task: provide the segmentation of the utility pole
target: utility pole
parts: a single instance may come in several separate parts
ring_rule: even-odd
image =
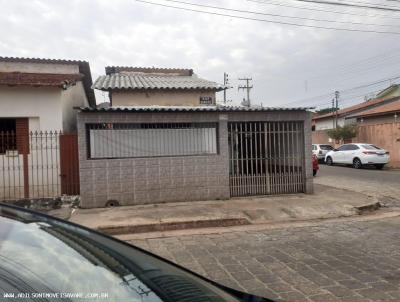
[[[332,99],[331,114],[332,112],[332,115],[335,110],[335,98]],[[333,128],[335,128],[335,119],[332,119],[333,123]]]
[[[250,85],[250,81],[252,81],[252,78],[239,78],[239,81],[246,81],[246,84],[244,85],[240,85],[238,86],[238,90],[242,89],[247,91],[247,99],[244,105],[247,105],[245,106],[249,107],[251,106],[250,99],[250,91],[253,87],[253,85]]]
[[[338,126],[338,109],[339,95],[339,91],[335,91],[335,107],[336,105],[335,110],[335,130]]]
[[[229,82],[228,74],[224,72],[224,87],[225,85],[224,92],[224,103],[225,105],[227,101],[226,98],[226,89],[228,88],[226,88]]]

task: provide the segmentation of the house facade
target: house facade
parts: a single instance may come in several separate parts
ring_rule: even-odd
[[[0,57],[0,179],[0,200],[27,198],[38,198],[58,196],[62,194],[75,194],[79,191],[77,151],[77,136],[69,133],[76,133],[76,106],[95,106],[95,96],[91,88],[92,82],[89,64],[83,61],[60,60]]]
[[[200,78],[190,69],[173,69],[122,67],[106,67],[106,74],[95,81],[93,88],[109,92],[111,106],[96,108],[82,107],[78,115],[79,156],[80,166],[81,206],[86,208],[107,206],[113,204],[128,205],[166,202],[223,199],[232,197],[304,192],[309,193],[313,192],[311,158],[311,113],[305,108],[276,108],[232,106],[221,106],[216,103],[216,92],[227,88],[220,84]]]
[[[76,113],[73,106],[95,106],[95,96],[91,88],[92,81],[89,64],[83,61],[18,58],[0,57],[0,119],[1,131],[15,131],[15,119],[24,119],[29,131],[42,130],[59,130],[70,132],[76,130]]]
[[[313,189],[311,158],[311,117],[306,108],[257,108],[214,106],[165,106],[161,107],[147,106],[138,106],[124,107],[120,106],[100,109],[81,108],[78,118],[81,206],[85,208],[102,207],[113,204],[128,205],[168,202],[225,199],[242,196],[267,195],[291,193],[312,193]]]
[[[387,166],[396,168],[400,167],[400,85],[392,85],[377,95],[378,98],[349,107],[338,111],[339,117],[339,125],[354,124],[358,125],[358,135],[355,137],[344,142],[346,143],[367,143],[374,144],[389,151],[390,155],[390,161]],[[335,142],[329,138],[326,130],[332,129],[335,121],[333,113],[326,115],[313,117],[313,124],[315,129],[312,133],[312,142],[315,144],[330,144],[338,146],[340,142]]]
[[[356,119],[357,124],[362,125],[366,125],[388,123],[395,123],[400,122],[400,97],[397,97],[395,101],[389,103],[376,108],[374,108],[358,113],[346,117],[346,119]]]

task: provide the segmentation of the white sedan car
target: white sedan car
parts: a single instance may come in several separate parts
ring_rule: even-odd
[[[388,163],[390,159],[389,152],[376,146],[371,144],[361,143],[355,144],[345,144],[336,149],[328,152],[325,157],[325,162],[327,165],[340,164],[346,164],[351,165],[355,168],[358,169],[365,165],[372,165],[379,169],[383,169],[384,165]]]

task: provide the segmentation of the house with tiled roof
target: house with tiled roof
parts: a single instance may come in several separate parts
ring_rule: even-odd
[[[369,100],[355,105],[338,110],[338,125],[342,126],[346,124],[357,124],[357,136],[344,142],[346,143],[368,143],[376,145],[390,152],[390,161],[387,166],[390,167],[400,167],[400,84],[395,84],[388,87],[377,94],[375,98]],[[326,130],[334,128],[335,122],[335,113],[320,115],[314,114],[312,118],[313,124],[312,140],[313,144],[331,144],[337,146],[340,142],[331,140]]]
[[[243,196],[291,193],[313,193],[311,155],[311,129],[309,108],[278,108],[258,106],[228,106],[216,103],[216,93],[228,87],[200,77],[190,69],[145,68],[131,67],[106,67],[106,74],[97,78],[92,87],[109,93],[111,106],[104,105],[94,108],[79,108],[78,125],[80,169],[81,207],[86,208],[120,205],[150,204],[154,203],[222,199]]]
[[[199,77],[190,69],[164,68],[121,67],[117,66],[109,66],[105,68],[106,74],[98,78],[92,86],[96,89],[109,92],[110,102],[112,106],[150,106],[154,105],[163,106],[191,106],[216,105],[216,92],[226,89],[223,85]]]
[[[378,93],[375,98],[366,101],[347,107],[341,109],[336,112],[327,113],[322,115],[314,114],[312,118],[312,122],[314,130],[326,130],[334,128],[335,124],[336,117],[337,115],[337,124],[342,127],[343,125],[357,122],[356,117],[363,113],[367,111],[374,110],[379,110],[380,107],[389,105],[394,102],[399,102],[400,98],[400,85],[396,84],[392,85]]]
[[[365,125],[370,124],[376,124],[387,123],[400,122],[400,96],[396,101],[374,108],[358,113],[346,117],[346,119],[356,119],[357,123]]]
[[[30,58],[0,57],[0,132],[9,131],[15,132],[19,126],[32,130],[46,131],[53,130],[68,132],[76,130],[76,113],[73,107],[78,106],[95,106],[95,98],[93,90],[91,89],[92,81],[89,63],[84,61],[62,60]]]
[[[0,200],[7,200],[23,198],[39,198],[59,196],[63,194],[75,194],[79,192],[76,130],[77,126],[77,113],[74,107],[81,106],[95,106],[95,96],[91,87],[92,81],[89,63],[84,61],[60,60],[32,58],[0,57]]]

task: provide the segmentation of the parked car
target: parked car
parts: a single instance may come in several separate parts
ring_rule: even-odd
[[[312,158],[313,172],[313,176],[317,176],[316,175],[319,169],[319,165],[317,156],[314,154],[312,154]]]
[[[340,164],[351,165],[357,169],[361,168],[365,165],[372,165],[379,169],[383,169],[384,165],[388,163],[390,159],[389,152],[374,145],[365,143],[358,143],[356,144],[345,144],[336,149],[330,151],[326,154],[325,161],[327,165]]]
[[[130,301],[151,302],[174,301],[193,301],[266,302],[271,300],[255,296],[226,287],[190,271],[160,257],[121,241],[84,227],[26,209],[0,204],[0,277],[1,301],[84,301]]]
[[[331,145],[325,144],[313,144],[312,147],[312,152],[317,156],[318,160],[323,162],[325,159],[326,154],[330,151],[334,149]]]

